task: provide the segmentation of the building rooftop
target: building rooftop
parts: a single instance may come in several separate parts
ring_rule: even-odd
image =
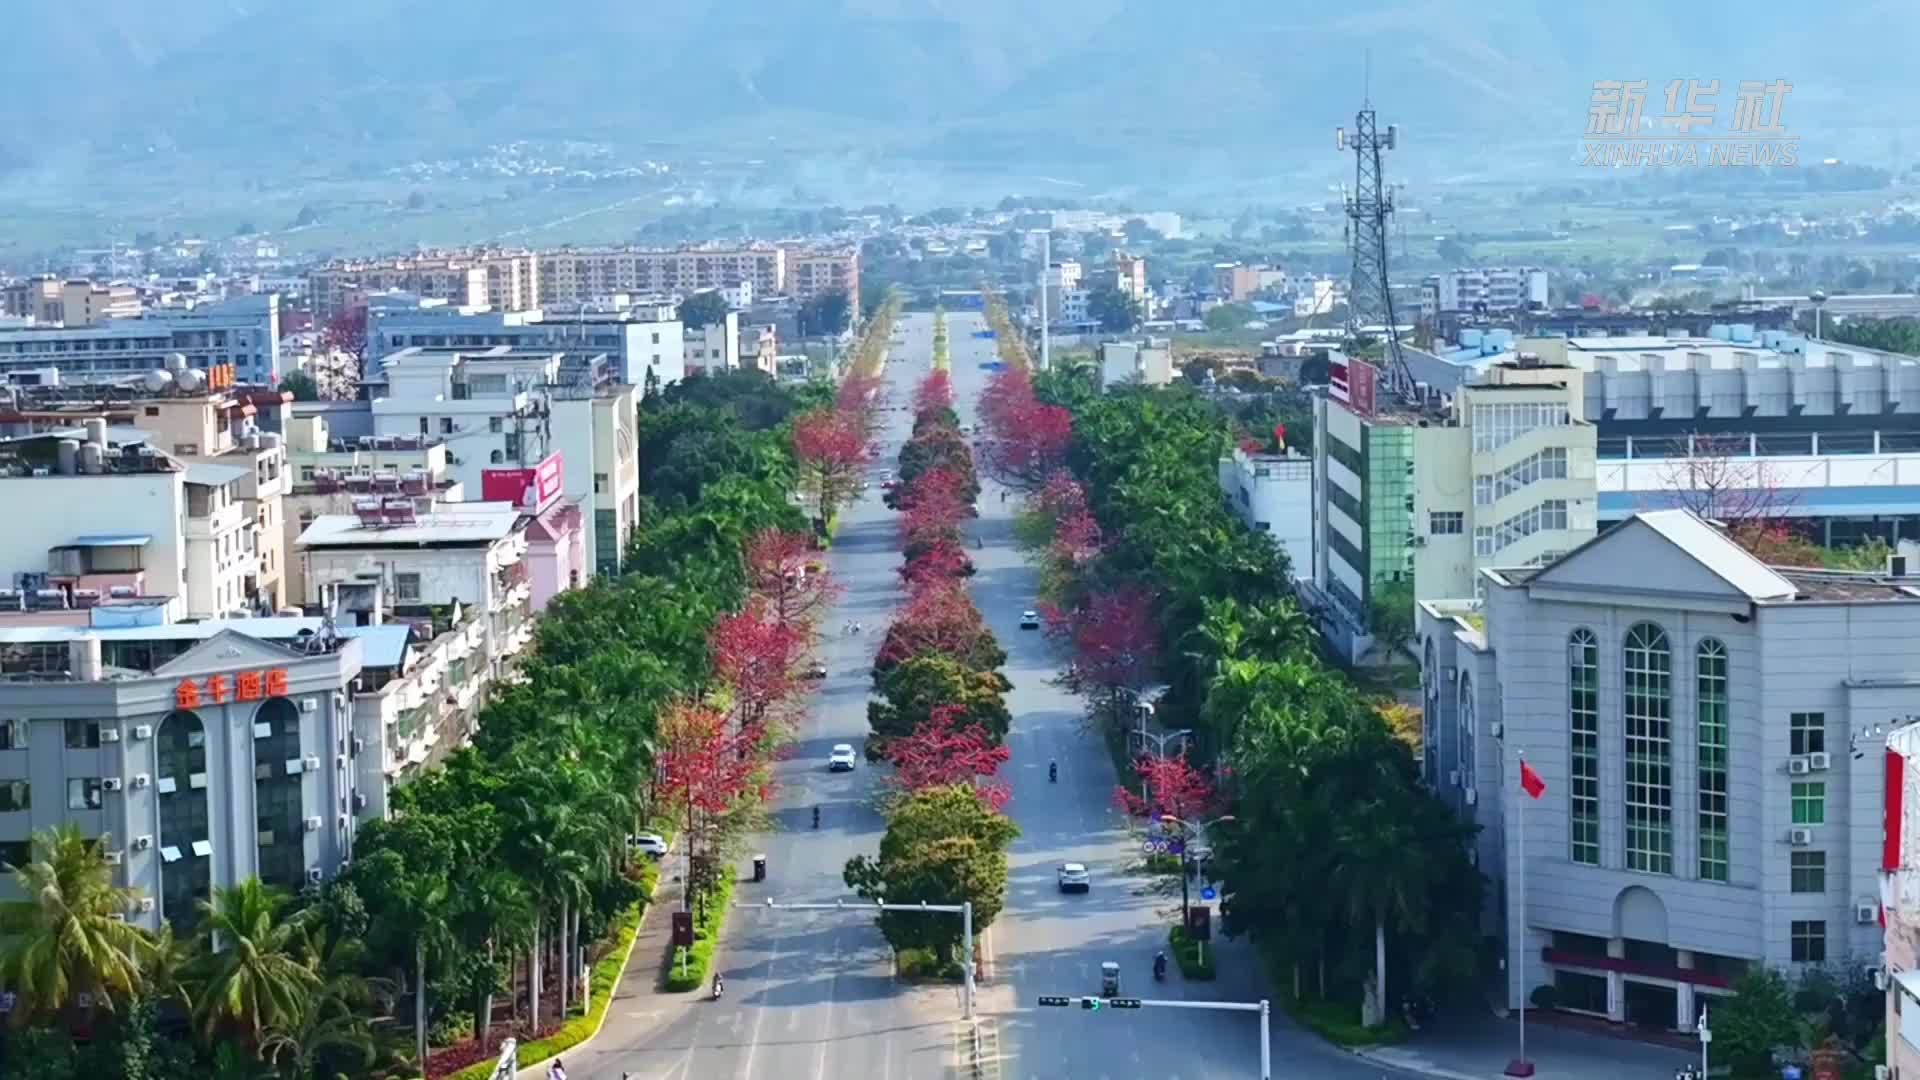
[[[87,637],[108,641],[200,641],[230,630],[264,641],[287,643],[321,635],[328,621],[316,616],[210,619],[209,620],[111,628],[60,625],[0,626],[0,645],[60,644]],[[372,626],[336,626],[334,631],[340,638],[361,641],[363,664],[374,667],[399,667],[413,627],[404,621]]]
[[[253,470],[243,466],[193,462],[186,465],[186,482],[195,485],[213,487],[223,486],[237,481],[249,475]]]
[[[442,508],[400,524],[373,524],[355,515],[325,515],[317,518],[295,541],[299,547],[427,546],[491,543],[510,535],[518,526],[522,509],[510,502],[474,502],[453,504],[442,504]]]

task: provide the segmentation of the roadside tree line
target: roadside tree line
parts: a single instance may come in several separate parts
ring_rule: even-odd
[[[292,897],[252,880],[211,892],[191,933],[151,935],[123,920],[133,895],[113,885],[103,840],[64,830],[37,835],[30,864],[11,870],[28,899],[0,907],[0,978],[14,996],[4,1075],[54,1080],[90,1074],[149,1080],[212,1076],[443,1075],[483,1057],[509,1032],[542,1047],[583,1038],[586,1019],[564,1023],[588,998],[574,973],[632,924],[652,883],[653,866],[630,855],[626,837],[641,826],[693,820],[686,840],[710,860],[758,810],[792,675],[829,590],[791,497],[799,469],[789,450],[791,419],[823,391],[782,389],[760,375],[698,376],[649,400],[639,418],[646,506],[621,574],[555,597],[514,680],[497,684],[480,715],[476,740],[395,793],[393,818],[363,827],[348,867],[334,880]],[[747,769],[721,759],[744,743],[754,748]]]
[[[866,899],[947,904],[972,900],[976,934],[994,920],[1004,903],[1008,847],[1018,830],[1001,811],[1009,792],[997,769],[1009,758],[1004,743],[1011,719],[1003,696],[1011,687],[1000,671],[1007,658],[968,595],[966,580],[975,571],[965,549],[965,523],[973,517],[979,489],[968,445],[959,435],[947,370],[936,367],[915,389],[913,433],[899,455],[898,483],[887,499],[896,511],[904,561],[900,572],[906,594],[877,651],[873,675],[876,700],[869,703],[868,758],[891,762],[886,830],[876,856],[858,855],[844,867],[845,883]],[[906,973],[951,972],[961,959],[961,925],[951,917],[887,911],[877,921]]]
[[[1066,683],[1087,696],[1091,719],[1132,754],[1151,744],[1127,731],[1148,730],[1147,698],[1155,727],[1194,731],[1176,775],[1157,762],[1138,769],[1122,800],[1135,813],[1172,813],[1153,804],[1209,790],[1203,810],[1232,816],[1209,830],[1213,874],[1225,882],[1225,926],[1254,937],[1302,1015],[1381,1023],[1395,993],[1438,996],[1473,981],[1479,961],[1481,878],[1466,858],[1469,835],[1419,781],[1416,755],[1374,703],[1318,657],[1309,624],[1292,601],[1284,553],[1222,507],[1215,463],[1233,445],[1226,418],[1192,390],[1123,389],[1103,396],[1079,372],[1043,373],[1028,380],[1030,403],[1012,376],[990,388],[989,440],[1023,438],[1009,418],[1046,404],[1071,412],[1071,435],[1058,468],[1029,497],[1015,528],[1041,566],[1049,630],[1069,647]]]

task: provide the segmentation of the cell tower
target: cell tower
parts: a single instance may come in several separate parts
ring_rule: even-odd
[[[1363,327],[1378,325],[1385,327],[1385,369],[1391,391],[1408,402],[1417,397],[1412,375],[1401,352],[1388,277],[1389,219],[1394,210],[1392,192],[1385,180],[1381,151],[1395,148],[1397,128],[1389,124],[1383,136],[1379,133],[1370,101],[1363,101],[1350,134],[1344,127],[1336,129],[1336,145],[1343,151],[1351,149],[1355,156],[1355,181],[1344,205],[1349,219],[1347,235],[1352,261],[1348,300],[1348,329],[1356,339]]]

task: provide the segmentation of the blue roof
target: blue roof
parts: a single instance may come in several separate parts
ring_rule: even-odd
[[[1797,518],[1817,518],[1833,516],[1880,516],[1920,514],[1920,485],[1886,485],[1795,489],[1783,494],[1781,516]],[[1604,520],[1619,520],[1641,511],[1684,507],[1684,493],[1673,491],[1603,492],[1598,495],[1598,516]]]
[[[337,627],[337,631],[341,636],[359,641],[362,649],[362,661],[365,666],[398,668],[401,663],[411,630],[407,623],[390,623],[374,626]]]

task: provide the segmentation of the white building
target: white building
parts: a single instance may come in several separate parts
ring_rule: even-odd
[[[574,305],[521,312],[473,312],[445,306],[423,305],[417,299],[373,297],[369,303],[368,356],[379,358],[410,349],[482,351],[499,346],[514,350],[608,354],[616,366],[616,380],[644,387],[650,381],[661,387],[672,385],[685,375],[685,335],[674,304],[662,299]]]
[[[684,362],[686,371],[724,372],[737,369],[742,365],[740,319],[738,311],[729,310],[723,318],[698,329],[688,328],[684,329]]]
[[[1310,575],[1313,562],[1314,512],[1313,485],[1313,463],[1309,457],[1291,454],[1250,454],[1240,449],[1219,460],[1220,485],[1228,508],[1254,530],[1268,534],[1287,557],[1289,570],[1296,576]]]
[[[1544,308],[1548,303],[1548,271],[1535,267],[1482,267],[1450,270],[1427,278],[1422,291],[1423,314],[1429,316],[1442,312],[1496,312],[1530,308]]]
[[[584,517],[585,565],[589,572],[616,574],[624,563],[625,549],[639,521],[639,473],[637,420],[638,392],[632,385],[606,384],[588,391],[558,386],[547,397],[551,420],[550,451],[562,454],[564,499],[578,505]]]
[[[250,600],[245,586],[248,578],[257,575],[258,531],[240,494],[240,484],[249,472],[244,466],[194,462],[186,466],[187,605],[192,616],[246,615]]]
[[[1174,376],[1171,348],[1165,339],[1148,339],[1135,342],[1107,342],[1099,345],[1098,366],[1102,389],[1116,385],[1137,384],[1149,386],[1165,386],[1170,384]]]
[[[481,490],[481,473],[488,468],[528,467],[542,458],[545,426],[540,415],[541,399],[536,392],[559,380],[564,354],[547,350],[517,351],[502,345],[475,349],[413,347],[383,358],[384,392],[376,390],[371,406],[375,436],[435,439],[447,445],[449,474],[472,493]]]
[[[1873,964],[1881,951],[1878,874],[1882,864],[1883,732],[1912,714],[1920,657],[1908,644],[1920,633],[1920,591],[1905,574],[1852,574],[1765,567],[1712,525],[1682,510],[1640,514],[1544,567],[1483,570],[1486,600],[1424,603],[1418,624],[1425,696],[1424,768],[1432,785],[1477,832],[1476,863],[1506,900],[1488,906],[1509,956],[1509,1007],[1551,985],[1559,1008],[1683,1031],[1692,1027],[1704,996],[1725,993],[1748,968]],[[1521,753],[1546,786],[1538,800],[1523,795],[1517,777]],[[1524,863],[1515,834],[1524,813]]]

